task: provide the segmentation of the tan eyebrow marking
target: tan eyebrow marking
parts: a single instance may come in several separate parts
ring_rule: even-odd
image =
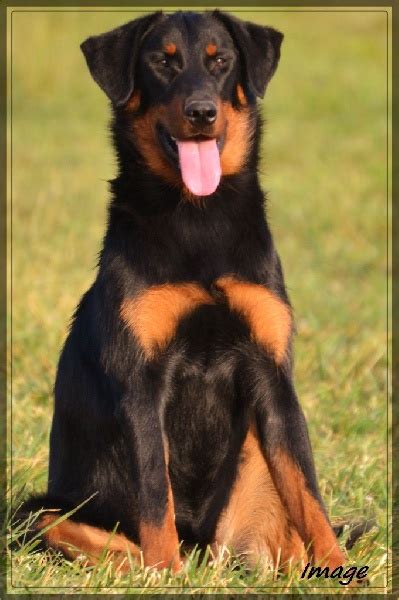
[[[177,48],[175,43],[170,42],[165,45],[165,51],[167,55],[173,56],[176,52]]]
[[[217,52],[217,47],[215,44],[211,43],[206,46],[206,52],[208,56],[215,56]]]

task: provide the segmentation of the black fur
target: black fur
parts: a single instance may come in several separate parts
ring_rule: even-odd
[[[247,323],[230,309],[213,282],[226,274],[264,286],[289,306],[281,265],[265,216],[264,197],[257,176],[258,149],[261,126],[254,96],[262,96],[279,60],[282,35],[273,29],[246,23],[217,11],[208,14],[178,13],[170,17],[157,13],[131,22],[111,32],[89,39],[81,45],[92,75],[111,100],[113,137],[120,171],[112,184],[112,201],[96,280],[78,305],[59,363],[55,387],[55,408],[51,434],[48,494],[25,506],[69,509],[96,495],[71,518],[112,530],[117,522],[128,537],[139,543],[139,519],[159,525],[164,517],[167,496],[163,436],[169,440],[169,470],[175,503],[178,538],[203,545],[212,541],[218,519],[227,502],[237,471],[240,450],[251,419],[255,419],[266,460],[272,462],[277,449],[283,449],[304,474],[309,490],[321,505],[306,426],[293,386],[291,349],[281,365],[251,339]],[[147,166],[131,135],[132,116],[124,107],[136,88],[141,92],[139,116],[158,104],[167,104],[176,92],[185,97],[205,91],[237,107],[236,84],[242,84],[256,126],[247,162],[238,172],[223,178],[216,192],[198,205],[183,198],[181,189],[171,186]],[[171,343],[151,360],[145,360],[137,340],[120,319],[121,302],[156,284],[197,282],[213,296],[215,304],[202,306],[181,320]],[[148,65],[145,58],[169,32],[175,32],[190,57],[185,65],[172,65],[166,74]],[[199,49],[210,31],[233,51],[229,69],[215,77],[198,61]]]

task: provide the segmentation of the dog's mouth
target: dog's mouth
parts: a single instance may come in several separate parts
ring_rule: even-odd
[[[180,139],[173,137],[163,125],[158,125],[157,130],[160,143],[166,155],[175,167],[179,168],[184,183],[193,194],[199,196],[208,196],[215,192],[220,182],[221,175],[220,154],[223,148],[224,140],[224,136],[218,138],[202,135],[198,135],[184,139]]]

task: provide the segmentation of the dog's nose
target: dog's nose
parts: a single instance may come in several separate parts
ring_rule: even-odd
[[[187,103],[184,108],[184,114],[187,119],[192,125],[199,126],[209,125],[215,122],[217,115],[217,108],[214,102],[206,100],[194,100]]]

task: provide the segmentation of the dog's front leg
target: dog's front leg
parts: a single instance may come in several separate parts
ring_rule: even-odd
[[[162,429],[162,406],[156,383],[149,374],[140,373],[136,378],[136,385],[132,384],[132,390],[124,396],[122,404],[122,415],[126,437],[134,457],[133,466],[138,486],[139,510],[139,536],[145,566],[155,566],[160,569],[170,567],[174,572],[180,568],[179,543],[175,522],[174,501],[168,471],[165,442]]]
[[[275,365],[271,368],[266,367],[263,378],[258,377],[256,387],[255,410],[256,422],[261,445],[275,485],[286,508],[290,519],[298,531],[315,562],[334,568],[345,563],[345,557],[340,549],[328,519],[318,488],[311,447],[308,435],[305,419],[298,401],[290,378],[282,367]]]

